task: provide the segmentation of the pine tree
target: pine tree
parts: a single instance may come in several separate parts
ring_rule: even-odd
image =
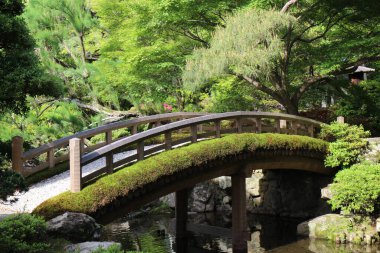
[[[57,96],[61,93],[61,89],[56,79],[45,74],[41,68],[35,50],[35,45],[23,19],[20,15],[22,14],[24,7],[22,0],[4,0],[0,2],[0,91],[0,110],[11,109],[15,111],[26,110],[26,95],[39,95],[43,94]]]

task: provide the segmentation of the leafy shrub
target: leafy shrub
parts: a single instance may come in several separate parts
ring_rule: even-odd
[[[348,169],[345,169],[337,173],[331,188],[332,194],[332,198],[329,202],[332,206],[333,209],[340,209],[346,212],[361,214],[372,214],[380,211],[380,164],[373,165],[369,164],[357,164]]]
[[[368,148],[368,141],[363,138],[370,137],[370,132],[364,130],[363,126],[350,125],[345,123],[332,122],[330,125],[324,124],[322,126],[320,137],[325,140],[330,141],[328,153],[325,160],[325,165],[332,167],[340,167],[347,168],[354,164],[359,162],[364,154]]]
[[[0,157],[0,202],[2,201],[6,201],[8,197],[8,196],[12,195],[16,191],[23,191],[27,190],[26,184],[23,177],[19,174],[9,169],[10,165],[5,158]]]
[[[343,116],[346,118],[348,123],[353,124],[362,124],[364,128],[371,131],[374,136],[378,136],[380,133],[380,92],[379,77],[377,77],[377,80],[366,80],[361,82],[357,85],[350,85],[349,87],[345,87],[346,94],[345,94],[339,99],[337,104],[334,106],[335,114]]]
[[[41,218],[33,215],[27,214],[19,214],[6,217],[4,220],[0,221],[0,252],[15,253],[39,253],[46,252],[49,247],[48,244],[43,242],[46,238],[46,225],[45,221]]]
[[[105,249],[101,247],[94,251],[92,252],[95,253],[124,253],[124,251],[119,247],[121,246],[114,244],[116,245],[113,245]]]

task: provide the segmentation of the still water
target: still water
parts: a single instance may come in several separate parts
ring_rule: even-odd
[[[251,230],[250,237],[248,244],[248,253],[255,253],[269,252],[274,253],[346,253],[357,252],[376,253],[380,252],[380,247],[355,246],[351,245],[340,245],[322,240],[313,240],[302,238],[298,238],[296,234],[296,226],[303,220],[281,218],[269,216],[257,215],[248,215],[248,222]],[[120,218],[105,226],[105,233],[102,239],[112,241],[120,242],[125,250],[161,253],[168,253],[175,252],[176,244],[173,214],[141,214],[137,216]],[[231,239],[221,236],[198,234],[192,233],[187,240],[187,252],[232,252],[232,244]],[[207,213],[205,214],[195,214],[189,216],[189,222],[195,224],[204,224],[227,228],[231,228],[231,218],[227,215],[219,213]]]

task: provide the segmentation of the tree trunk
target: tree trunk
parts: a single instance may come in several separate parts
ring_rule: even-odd
[[[298,107],[299,105],[298,106],[298,101],[293,101],[286,99],[286,100],[282,102],[282,104],[285,108],[287,114],[298,115],[299,115]]]

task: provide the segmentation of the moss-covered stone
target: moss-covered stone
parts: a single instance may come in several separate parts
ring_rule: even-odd
[[[378,236],[375,231],[375,229],[370,219],[365,217],[345,216],[337,214],[327,214],[299,224],[297,228],[297,232],[299,235],[306,236],[317,239],[325,239],[333,241],[337,243],[348,243],[348,242],[356,244],[372,244],[378,242]]]
[[[233,134],[221,138],[204,141],[187,146],[164,152],[141,161],[102,178],[90,185],[84,188],[81,192],[77,193],[66,192],[47,200],[37,207],[33,212],[48,218],[54,217],[67,211],[78,212],[90,214],[95,212],[102,207],[106,206],[119,197],[126,196],[130,192],[152,182],[156,182],[160,178],[196,166],[200,166],[206,164],[210,161],[222,159],[226,157],[237,155],[247,152],[253,152],[256,150],[306,150],[326,153],[327,143],[321,140],[304,136],[298,136],[278,134]]]

